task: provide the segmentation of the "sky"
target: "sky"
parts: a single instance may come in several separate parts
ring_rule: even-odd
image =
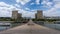
[[[36,14],[37,10],[42,10],[43,11],[43,15],[46,16],[60,16],[60,0],[0,0],[0,17],[11,17],[12,13],[12,10],[18,10],[19,13],[22,13],[22,17],[30,17],[34,18],[35,16],[35,12]]]

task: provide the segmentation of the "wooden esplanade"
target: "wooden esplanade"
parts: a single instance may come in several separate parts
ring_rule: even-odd
[[[48,28],[34,23],[33,22],[31,19],[27,24],[22,25],[14,28],[12,28],[8,30],[0,32],[0,34],[60,34],[60,31]]]

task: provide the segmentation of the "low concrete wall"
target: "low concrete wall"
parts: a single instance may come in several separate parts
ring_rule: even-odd
[[[44,21],[34,21],[35,23],[40,25],[44,25]]]
[[[60,31],[60,24],[44,24],[45,26],[50,28],[59,29]]]

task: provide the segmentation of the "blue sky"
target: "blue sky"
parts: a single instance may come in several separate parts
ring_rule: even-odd
[[[11,17],[12,10],[19,10],[19,13],[22,13],[23,17],[33,17],[34,19],[35,14],[37,11],[38,10],[43,10],[43,15],[46,16],[60,16],[59,13],[60,15],[60,0],[0,0],[0,17]]]

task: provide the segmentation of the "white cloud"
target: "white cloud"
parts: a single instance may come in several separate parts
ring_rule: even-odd
[[[52,4],[52,2],[48,2],[47,5],[48,6],[50,7]]]
[[[36,0],[36,4],[40,4],[40,0]]]
[[[35,13],[37,12],[32,12],[26,11],[22,9],[19,9],[19,13],[22,13],[22,17],[30,17],[34,18],[35,17]]]
[[[56,2],[54,6],[55,7],[53,7],[50,9],[44,12],[45,15],[48,16],[60,16],[59,13],[60,15],[60,10],[57,9],[60,9],[60,2]]]
[[[11,13],[10,14],[10,10],[6,7],[0,7],[1,8],[0,11],[0,17],[9,17]]]
[[[15,7],[17,9],[15,6],[7,4],[4,2],[0,2],[0,17],[11,17],[11,12]]]
[[[45,1],[49,2],[51,0],[42,0]]]
[[[25,10],[31,10],[29,8],[25,8]]]
[[[12,10],[15,10],[16,9],[16,10],[19,10],[19,13],[22,13],[22,15],[23,17],[34,17],[34,12],[25,11],[26,10],[20,9],[15,7],[15,6],[7,4],[5,2],[2,2],[2,3],[5,3],[3,4],[2,5],[0,4],[0,17],[11,17],[11,14],[12,14]],[[29,8],[26,8],[27,10],[31,10]],[[0,2],[1,3],[1,2]]]
[[[20,7],[20,5],[16,4],[15,5],[16,7]]]
[[[36,3],[34,3],[29,4],[32,5]]]
[[[52,0],[55,2],[60,2],[60,0]]]
[[[15,9],[19,10],[20,11],[18,12],[23,14],[23,17],[34,17],[36,12],[37,11],[33,12],[35,10],[32,10],[32,12],[26,11],[22,9],[16,8],[17,7],[21,7],[17,4],[15,4],[15,6],[7,4],[4,2],[0,2],[0,16],[3,17],[11,16],[11,11]],[[59,14],[60,14],[60,12],[58,12],[58,10],[60,7],[60,2],[56,2],[55,0],[56,4],[54,5],[55,6],[50,9],[44,12],[44,15],[49,16],[55,16]],[[47,4],[45,5],[49,6],[53,3],[51,2],[42,1],[44,2],[41,4]],[[19,0],[19,3],[23,2],[21,1],[23,0]],[[26,10],[31,10],[28,8],[26,8]],[[24,1],[22,4],[24,5]],[[32,4],[34,4],[33,2]],[[25,0],[25,1],[26,1],[27,0]],[[25,2],[25,4],[26,4],[26,3]]]
[[[30,17],[34,18],[35,17],[35,13],[33,12],[27,12],[22,14],[24,15],[22,16]]]
[[[9,7],[10,5],[5,4],[7,3],[1,2],[0,1],[0,6],[3,7]]]
[[[16,0],[17,3],[22,3],[20,4],[24,5],[30,1],[32,0]]]
[[[45,5],[42,7],[51,7],[53,3],[54,2],[50,2],[46,0],[44,0],[41,4]]]

